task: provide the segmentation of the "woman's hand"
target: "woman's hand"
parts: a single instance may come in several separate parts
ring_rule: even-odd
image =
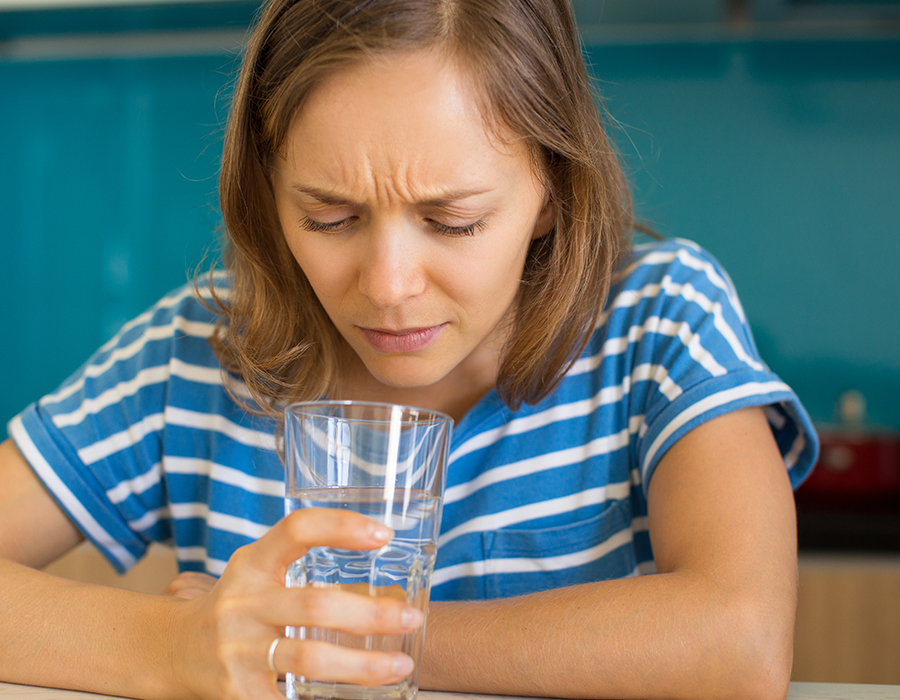
[[[351,649],[317,641],[282,638],[273,657],[276,672],[269,667],[268,654],[273,640],[284,636],[285,626],[319,626],[360,634],[402,634],[417,628],[424,620],[417,609],[389,597],[369,597],[333,588],[285,588],[285,577],[289,566],[314,546],[328,546],[365,550],[381,547],[393,536],[389,529],[362,515],[333,509],[309,509],[294,512],[271,529],[263,538],[236,551],[219,581],[201,574],[182,574],[169,587],[166,592],[186,599],[178,611],[174,635],[176,646],[172,662],[176,677],[199,697],[220,700],[284,700],[275,683],[279,673],[291,672],[311,678],[372,686],[397,682],[410,673],[413,661],[405,654]]]

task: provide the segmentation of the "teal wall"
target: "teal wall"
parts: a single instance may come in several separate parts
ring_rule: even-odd
[[[637,210],[665,235],[691,238],[710,249],[727,268],[738,289],[765,361],[797,390],[816,421],[829,421],[840,392],[853,388],[865,393],[872,422],[900,429],[900,39],[719,42],[589,47],[594,72],[602,78],[609,110],[621,126],[619,137],[634,175]]]
[[[586,34],[588,56],[619,127],[618,136],[635,182],[637,211],[665,235],[692,238],[710,249],[727,267],[739,290],[766,361],[796,388],[816,420],[827,421],[839,392],[854,387],[867,394],[872,420],[900,429],[900,40],[733,40],[601,43]],[[225,51],[196,56],[60,60],[16,58],[2,51],[3,18],[0,14],[0,438],[7,419],[68,376],[125,321],[186,279],[216,237],[216,173],[234,56]]]
[[[0,62],[0,340],[0,420],[4,436],[6,421],[32,400],[55,388],[122,324],[172,288],[184,283],[214,239],[218,220],[215,191],[221,129],[217,100],[231,65],[231,58],[210,57],[54,62]]]

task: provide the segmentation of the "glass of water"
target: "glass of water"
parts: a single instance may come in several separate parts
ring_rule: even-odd
[[[286,515],[300,508],[337,508],[359,512],[395,530],[395,537],[379,550],[361,551],[316,546],[290,567],[287,578],[288,587],[332,586],[363,595],[393,597],[414,606],[426,615],[439,532],[452,422],[447,415],[428,410],[389,404],[346,401],[324,401],[292,404],[285,409]],[[404,635],[360,635],[319,627],[288,627],[288,637],[324,641],[343,646],[372,650],[401,651],[414,659],[414,670],[399,683],[371,688],[286,674],[286,691],[289,699],[333,698],[343,700],[411,700],[417,692],[425,630],[425,625]]]

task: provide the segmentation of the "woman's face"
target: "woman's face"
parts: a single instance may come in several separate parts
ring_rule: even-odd
[[[470,81],[452,63],[429,51],[368,60],[341,70],[315,88],[289,128],[284,151],[275,163],[272,179],[279,218],[286,241],[333,323],[367,370],[367,378],[398,389],[431,387],[442,380],[492,385],[496,380],[506,318],[515,303],[529,244],[552,227],[554,213],[524,144],[511,139],[504,145],[491,136],[481,116]]]

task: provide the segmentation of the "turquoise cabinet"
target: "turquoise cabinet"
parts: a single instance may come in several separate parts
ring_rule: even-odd
[[[218,224],[216,181],[231,57],[222,55],[211,57],[175,57],[144,59],[0,62],[0,347],[0,414],[4,434],[6,421],[28,402],[53,389],[124,323],[167,291],[185,282],[208,249],[215,255]]]

